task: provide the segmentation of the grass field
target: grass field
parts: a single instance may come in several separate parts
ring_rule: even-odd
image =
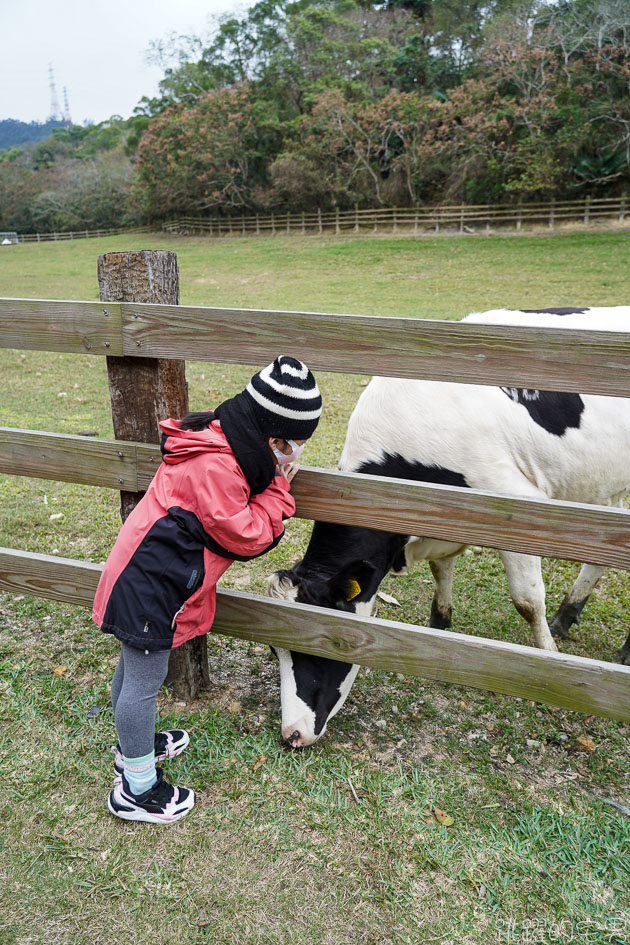
[[[349,700],[320,744],[300,754],[280,746],[278,674],[269,653],[245,643],[210,636],[211,688],[189,707],[175,702],[166,690],[159,697],[161,727],[183,724],[192,732],[191,747],[168,766],[167,775],[198,791],[198,805],[187,819],[172,829],[117,822],[106,811],[114,730],[107,692],[116,659],[116,644],[95,630],[85,609],[0,594],[0,746],[5,787],[0,804],[0,940],[5,944],[109,943],[131,939],[176,945],[404,945],[484,943],[623,945],[630,929],[630,819],[613,804],[628,806],[629,726],[487,693],[374,671],[361,672]],[[0,251],[0,296],[97,299],[96,255],[113,249],[166,248],[178,251],[183,303],[458,318],[476,308],[625,303],[630,296],[630,238],[622,234],[472,239],[302,237],[224,241],[140,236],[5,247]],[[112,436],[105,364],[100,358],[0,350],[0,425]],[[96,561],[104,560],[119,528],[117,494],[89,487],[0,476],[0,545]],[[528,631],[510,603],[504,574],[494,551],[477,549],[459,559],[455,586],[455,630],[529,644]],[[564,650],[608,660],[627,635],[630,578],[623,572],[608,572]],[[332,466],[339,455],[347,419],[365,381],[360,376],[321,374],[325,416],[303,459],[310,465]],[[432,583],[428,568],[420,565],[407,577],[388,578],[382,587],[399,600],[398,606],[378,602],[378,615],[420,624],[428,620]],[[309,522],[293,521],[281,546],[261,561],[229,569],[225,584],[262,593],[266,574],[299,558],[308,538]],[[252,367],[187,364],[191,409],[204,409],[242,388]],[[550,613],[577,572],[577,564],[545,562]],[[437,823],[436,808],[454,819],[448,828]]]

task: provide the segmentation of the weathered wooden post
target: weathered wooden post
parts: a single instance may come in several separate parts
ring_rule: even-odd
[[[185,362],[180,360],[109,356],[107,360],[108,375],[115,439],[160,443],[159,421],[168,417],[183,417],[188,411],[188,394],[185,376]],[[179,274],[176,253],[168,251],[136,251],[104,254],[97,258],[100,301],[179,304]],[[197,638],[171,651],[167,683],[172,683],[175,696],[186,701],[193,701],[201,687],[209,684],[206,637]],[[143,493],[121,492],[121,516],[124,521],[141,498]]]

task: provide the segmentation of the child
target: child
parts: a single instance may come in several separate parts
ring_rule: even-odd
[[[121,656],[112,680],[111,696],[119,742],[115,751],[115,783],[107,803],[110,812],[121,819],[172,824],[190,811],[195,801],[193,790],[168,784],[155,762],[181,753],[189,742],[188,734],[180,729],[155,734],[156,696],[166,676],[170,649],[210,629],[215,614],[217,581],[234,560],[250,560],[276,547],[284,532],[283,521],[296,511],[289,484],[298,469],[292,465],[318,424],[322,406],[320,392],[311,371],[299,359],[281,356],[251,378],[246,390],[221,404],[214,412],[190,414],[182,421],[161,421],[163,461],[144,497],[125,521],[103,571],[95,599],[92,618],[104,632],[114,634],[121,642]]]

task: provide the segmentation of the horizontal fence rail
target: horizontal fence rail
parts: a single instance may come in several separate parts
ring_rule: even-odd
[[[292,486],[298,517],[352,525],[547,556],[630,570],[630,511],[565,502],[498,495],[476,490],[325,470],[302,467]],[[83,437],[0,428],[0,470],[7,474],[45,478],[139,492],[146,489],[161,461],[159,446],[121,441],[87,440]]]
[[[246,364],[258,364],[276,357],[280,337],[313,369],[344,373],[380,375],[465,383],[501,385],[630,397],[630,338],[627,332],[595,331],[473,324],[425,319],[144,304],[0,299],[0,347],[60,351],[96,355],[122,355]]]
[[[216,617],[211,632],[306,652],[347,662],[493,691],[623,721],[630,721],[630,667],[445,631],[293,603],[218,588]],[[0,590],[91,606],[102,566],[74,560],[0,549]]]
[[[301,232],[339,232],[387,229],[394,232],[399,229],[417,234],[423,232],[458,231],[462,233],[488,232],[491,227],[512,227],[519,232],[522,227],[535,226],[553,229],[559,224],[574,222],[584,226],[607,218],[621,225],[628,219],[628,198],[623,196],[610,198],[585,198],[574,200],[518,204],[493,204],[424,206],[400,208],[383,207],[377,208],[290,213],[276,212],[272,214],[197,217],[189,215],[164,223],[162,229],[169,232],[182,233],[196,232],[212,236],[267,235]]]

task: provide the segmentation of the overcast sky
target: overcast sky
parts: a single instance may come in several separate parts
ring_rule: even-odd
[[[89,119],[97,123],[116,113],[128,118],[141,97],[155,95],[162,70],[146,63],[146,51],[151,40],[163,39],[170,33],[208,33],[213,16],[245,10],[251,3],[246,0],[107,0],[103,4],[91,0],[0,0],[0,118],[15,118],[23,121],[44,120],[50,116],[49,61],[53,64],[59,101],[63,109],[63,87],[67,87],[71,117],[76,124]]]

